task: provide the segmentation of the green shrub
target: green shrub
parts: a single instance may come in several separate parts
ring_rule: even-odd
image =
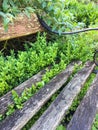
[[[55,62],[59,62],[61,61],[65,63],[65,64],[69,64],[71,61],[76,60],[81,60],[84,62],[90,59],[92,59],[93,55],[93,49],[96,44],[97,38],[96,41],[94,37],[91,37],[97,34],[95,31],[95,33],[91,33],[78,35],[74,36],[69,36],[65,38],[61,39],[57,39],[55,42],[51,42],[47,43],[45,36],[38,36],[37,40],[34,44],[30,43],[31,48],[27,47],[26,51],[19,51],[16,57],[13,51],[12,51],[10,56],[5,56],[7,57],[1,56],[0,57],[0,96],[12,89],[27,79],[41,70],[45,67],[49,65],[53,65]]]
[[[7,31],[8,24],[9,22],[13,22],[13,19],[15,19],[16,15],[20,13],[24,13],[29,17],[32,12],[39,13],[47,23],[48,25],[52,27],[52,30],[58,30],[59,32],[60,33],[64,31],[71,30],[78,28],[84,27],[85,24],[87,28],[90,24],[94,24],[96,20],[97,18],[98,20],[98,6],[95,6],[97,5],[93,3],[95,2],[86,2],[86,5],[84,0],[78,2],[78,0],[53,0],[49,1],[41,0],[31,0],[33,1],[27,0],[23,0],[19,1],[13,0],[3,0],[3,1],[0,7],[0,15],[3,19],[4,27]]]
[[[39,71],[41,70],[46,66],[53,64],[57,55],[58,47],[57,48],[57,43],[51,44],[50,42],[47,46],[47,43],[45,37],[46,36],[42,37],[38,36],[38,38],[34,45],[31,42],[31,47],[26,50],[27,51],[21,52],[23,51],[18,52],[17,57],[15,57],[13,52],[12,51],[11,56],[8,56],[4,58],[2,55],[0,58],[0,96],[5,93],[12,89],[30,77],[35,74]]]
[[[94,122],[92,126],[92,130],[98,130],[98,114],[96,114]]]
[[[96,5],[94,3],[90,2],[87,4],[85,4],[81,2],[76,2],[78,1],[75,2],[72,0],[73,1],[69,2],[68,6],[66,7],[70,10],[71,14],[72,12],[75,18],[76,22],[81,22],[85,23],[86,27],[87,27],[91,24],[95,24],[96,19],[98,19],[98,7],[96,7]]]

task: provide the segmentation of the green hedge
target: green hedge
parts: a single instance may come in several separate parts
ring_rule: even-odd
[[[33,44],[31,42],[31,47],[29,48],[27,48],[27,50],[23,52],[22,51],[18,52],[16,58],[14,52],[11,53],[11,56],[7,56],[7,57],[0,56],[0,96],[5,93],[12,89],[30,77],[35,74],[39,71],[41,70],[46,66],[50,65],[54,62],[57,55],[58,47],[57,48],[57,43],[51,44],[52,43],[48,43],[48,46],[45,37],[42,37],[38,36],[37,40],[38,41]]]
[[[60,62],[62,59],[65,64],[70,64],[68,63],[74,60],[80,60],[85,61],[92,58],[93,56],[93,48],[98,45],[97,42],[97,33],[91,32],[87,34],[78,35],[74,36],[69,36],[65,38],[60,38],[53,42],[47,42],[45,36],[38,36],[37,40],[34,44],[30,43],[30,48],[26,46],[26,51],[19,51],[17,55],[12,51],[10,56],[7,56],[5,57],[1,55],[0,58],[0,96],[12,89],[36,73],[41,70],[46,66],[54,64],[56,62]]]

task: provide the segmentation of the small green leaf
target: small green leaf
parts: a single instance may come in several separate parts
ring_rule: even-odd
[[[4,19],[6,16],[6,14],[4,12],[0,11],[0,17],[1,15]]]
[[[92,126],[92,130],[97,130],[95,126]]]
[[[47,4],[45,3],[47,2],[42,2],[42,7],[45,8]]]
[[[59,125],[61,126],[58,126],[56,130],[66,130],[66,129],[63,125]]]
[[[4,23],[3,24],[5,31],[8,31],[8,25],[10,21],[10,19],[6,17],[3,19]]]

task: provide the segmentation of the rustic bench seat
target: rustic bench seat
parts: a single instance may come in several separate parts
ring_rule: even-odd
[[[3,130],[21,130],[28,122],[41,108],[51,97],[51,96],[63,86],[64,87],[63,89],[57,97],[51,104],[38,120],[35,123],[31,128],[31,130],[55,130],[56,128],[60,123],[66,113],[71,106],[73,101],[77,95],[78,95],[88,78],[91,74],[95,66],[96,65],[92,62],[87,62],[83,68],[75,74],[73,78],[67,83],[70,76],[71,76],[72,73],[74,69],[75,63],[72,63],[67,66],[67,68],[56,76],[33,96],[26,102],[25,101],[24,106],[21,110],[17,110],[10,116],[9,116],[4,120],[0,123],[0,129]],[[96,113],[97,107],[97,96],[98,90],[97,85],[98,87],[97,79],[98,81],[98,75],[97,75],[86,95],[78,108],[75,113],[67,128],[69,130],[90,130]],[[36,75],[31,78],[15,88],[18,94],[21,94],[23,90],[27,87],[29,87],[34,83],[41,81],[42,76],[45,72],[45,70],[43,70]],[[13,104],[13,102],[11,98],[11,92],[8,93],[0,98],[0,114],[5,113],[9,104]],[[82,62],[77,62],[78,67],[81,63]],[[65,83],[66,83],[68,84],[66,86]],[[86,122],[86,124],[82,123]],[[85,119],[85,120],[82,119],[86,118]],[[79,121],[80,123],[77,122]]]

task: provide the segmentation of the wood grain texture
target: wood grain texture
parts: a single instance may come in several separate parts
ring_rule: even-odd
[[[44,30],[40,24],[36,15],[37,14],[32,14],[30,18],[29,18],[25,15],[21,14],[19,15],[18,15],[14,21],[12,22],[14,23],[10,23],[8,27],[8,31],[6,32],[4,29],[2,19],[0,19],[0,41],[6,40],[19,37],[28,35],[36,33],[39,31],[43,31]]]
[[[47,71],[43,70],[42,71],[32,77],[18,86],[14,89],[12,90],[15,90],[20,96],[24,90],[24,89],[29,88],[33,85],[31,84],[34,84],[40,81],[41,81],[42,77],[45,73]],[[4,114],[6,111],[9,105],[13,104],[12,93],[12,91],[9,92],[0,98],[0,114]]]
[[[22,110],[18,110],[11,116],[7,118],[2,122],[0,124],[0,128],[3,130],[19,130],[30,120],[41,107],[57,90],[61,88],[61,87],[68,79],[72,72],[74,68],[74,63],[71,64],[62,72],[55,77],[46,85],[37,93],[29,100],[24,104],[24,108]],[[80,63],[82,62],[78,62],[78,65],[82,64]]]
[[[62,91],[57,98],[50,106],[45,112],[34,125],[30,130],[55,130],[58,125],[64,116],[64,115],[68,110],[77,94],[79,93],[84,84],[94,68],[95,65],[94,64],[89,62],[90,63],[87,63],[85,67],[74,76],[74,77]]]
[[[93,82],[93,83],[85,96],[83,100],[76,111],[74,115],[67,128],[67,130],[91,130],[92,125],[94,118],[96,114],[98,101],[98,73],[96,77]]]

